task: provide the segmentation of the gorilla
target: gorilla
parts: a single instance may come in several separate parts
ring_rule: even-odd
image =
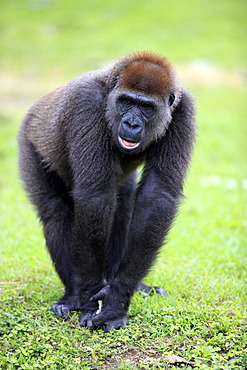
[[[65,287],[64,296],[51,307],[57,316],[68,319],[70,310],[80,311],[79,321],[82,326],[92,328],[101,328],[105,331],[122,328],[128,323],[126,316],[132,295],[139,288],[148,294],[153,288],[162,295],[162,289],[147,286],[141,282],[152,265],[170,228],[178,207],[195,137],[195,110],[193,97],[178,82],[173,67],[166,58],[149,52],[138,52],[123,57],[101,69],[85,73],[40,98],[25,115],[18,135],[20,172],[24,187],[42,222],[47,247],[56,270]],[[137,172],[141,165],[142,171],[140,177]]]

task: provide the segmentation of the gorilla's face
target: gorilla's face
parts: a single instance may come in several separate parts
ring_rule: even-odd
[[[156,115],[157,107],[155,102],[153,99],[133,93],[125,92],[120,95],[117,101],[116,105],[117,111],[121,117],[118,129],[118,143],[122,149],[128,151],[132,151],[138,148],[142,142],[145,135],[145,131],[146,125],[154,119]]]
[[[114,104],[114,108],[110,111],[114,110],[115,123],[111,123],[114,139],[122,152],[129,153],[143,151],[148,145],[162,136],[163,136],[171,119],[171,107],[175,99],[174,94],[169,94],[162,99],[155,96],[148,96],[138,92],[134,92],[126,90],[122,90],[118,94],[114,95],[114,100],[110,100]]]

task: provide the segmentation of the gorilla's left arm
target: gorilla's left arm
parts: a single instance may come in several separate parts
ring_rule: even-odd
[[[173,118],[164,137],[152,145],[147,155],[144,171],[140,185],[137,192],[134,210],[129,233],[129,241],[127,250],[114,280],[95,297],[103,300],[103,308],[101,313],[95,317],[95,323],[100,324],[118,317],[124,316],[129,304],[130,299],[135,289],[151,266],[164,239],[168,232],[176,212],[179,200],[182,194],[183,184],[186,173],[189,163],[195,135],[195,116],[193,100],[189,93],[183,89],[182,97],[178,105],[173,113]]]

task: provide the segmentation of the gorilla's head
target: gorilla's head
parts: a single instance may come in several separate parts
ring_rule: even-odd
[[[175,75],[170,63],[164,58],[150,53],[137,53],[120,60],[118,74],[114,76],[115,85],[108,96],[106,115],[112,132],[114,143],[119,147],[121,151],[128,153],[144,151],[153,141],[164,135],[172,119],[172,112],[179,101],[180,95]]]

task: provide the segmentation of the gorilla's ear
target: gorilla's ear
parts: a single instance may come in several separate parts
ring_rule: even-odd
[[[111,90],[114,89],[118,82],[119,78],[118,74],[113,80],[111,86]]]
[[[168,101],[169,103],[170,108],[173,104],[175,100],[175,98],[176,98],[174,93],[170,93]]]

